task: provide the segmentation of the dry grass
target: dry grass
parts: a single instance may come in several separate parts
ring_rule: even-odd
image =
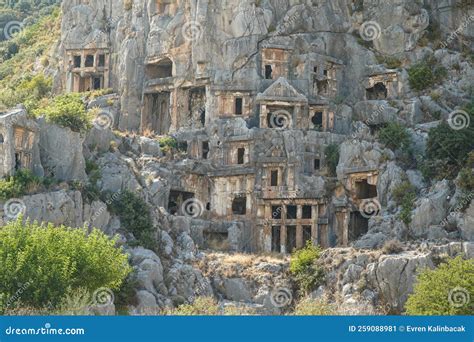
[[[255,254],[231,253],[212,253],[207,255],[204,259],[199,261],[196,265],[207,276],[212,276],[218,274],[227,278],[241,277],[254,279],[261,276],[275,275],[270,272],[257,266],[266,263],[279,266],[284,270],[288,269],[289,258],[280,256]]]
[[[149,128],[145,128],[142,132],[142,136],[144,136],[148,138],[154,138],[156,137],[156,133],[152,130]]]

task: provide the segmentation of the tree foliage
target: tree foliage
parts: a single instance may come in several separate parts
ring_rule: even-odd
[[[447,75],[447,70],[443,66],[439,65],[436,59],[432,56],[426,58],[420,62],[414,65],[408,69],[409,81],[411,88],[415,90],[420,91],[429,88],[443,80]]]
[[[128,263],[126,254],[114,245],[117,242],[96,229],[89,234],[87,229],[75,229],[62,226],[56,228],[53,224],[41,225],[36,223],[24,222],[21,217],[0,228],[0,295],[0,309],[14,305],[20,305],[33,308],[42,308],[46,306],[57,306],[67,294],[80,288],[86,289],[92,293],[100,288],[118,289],[131,269]],[[23,289],[20,295],[19,289]]]
[[[331,176],[336,176],[336,172],[337,166],[339,162],[339,155],[340,157],[339,150],[339,146],[335,144],[331,144],[326,147],[325,152],[326,163],[328,167],[329,172]]]
[[[150,249],[155,249],[156,245],[155,237],[153,235],[153,224],[151,216],[151,209],[145,201],[137,195],[129,191],[124,191],[119,194],[118,198],[107,200],[105,201],[110,204],[111,211],[119,216],[121,223],[126,230],[134,235],[140,244],[140,245]]]
[[[324,277],[324,272],[317,264],[321,252],[319,247],[313,245],[311,241],[308,241],[305,247],[296,251],[291,255],[290,268],[290,272],[299,286],[302,292],[307,293],[314,289],[317,285],[321,283]]]
[[[412,315],[474,315],[474,262],[472,259],[464,260],[460,256],[442,264],[434,270],[426,269],[420,273],[414,288],[414,292],[408,299],[405,306],[407,314]]]
[[[422,168],[422,172],[426,178],[445,179],[454,179],[458,173],[467,163],[469,153],[474,150],[474,102],[464,108],[465,111],[469,117],[470,125],[461,129],[453,129],[447,122],[443,122],[435,128],[433,128],[429,131],[426,152],[426,156]]]
[[[86,110],[81,94],[77,93],[69,93],[71,94],[60,95],[49,101],[45,105],[38,108],[32,112],[37,116],[44,115],[48,122],[61,126],[70,128],[73,132],[84,132],[91,128],[92,124],[92,119],[90,114]]]
[[[406,150],[410,148],[412,142],[411,137],[408,131],[404,126],[396,122],[392,122],[380,130],[379,135],[379,140],[390,149],[395,150],[401,149]]]

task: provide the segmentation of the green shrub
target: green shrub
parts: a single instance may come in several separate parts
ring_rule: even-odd
[[[305,247],[296,251],[291,255],[290,268],[290,272],[299,286],[300,290],[304,293],[308,293],[323,281],[324,276],[324,272],[317,264],[320,254],[320,249],[313,245],[311,241],[308,241]]]
[[[118,289],[125,278],[131,270],[127,260],[127,255],[114,246],[117,242],[96,229],[89,234],[87,229],[75,229],[62,226],[56,228],[53,224],[43,225],[28,222],[24,223],[21,217],[17,220],[11,222],[0,228],[0,293],[4,299],[3,307],[8,303],[4,301],[13,298],[21,286],[27,287],[16,302],[20,303],[26,307],[41,308],[51,305],[55,308],[69,292],[83,287],[92,293],[98,289],[104,287],[114,290]]]
[[[10,176],[5,179],[0,180],[0,199],[6,200],[23,196],[28,193],[39,188],[42,184],[42,180],[34,175],[28,170],[18,170],[14,176]]]
[[[125,230],[133,234],[140,244],[142,246],[149,249],[156,249],[156,238],[153,236],[154,230],[153,224],[150,212],[151,210],[149,206],[145,201],[135,194],[129,191],[122,191],[117,198],[110,198],[105,200],[106,203],[110,203],[110,208],[113,213],[119,216],[121,223]]]
[[[394,199],[398,205],[401,205],[405,197],[408,193],[416,193],[416,188],[407,180],[405,180],[393,189],[392,194]]]
[[[379,140],[390,149],[395,150],[401,149],[407,151],[410,147],[412,142],[410,134],[406,128],[402,125],[398,123],[392,122],[383,127],[379,132]]]
[[[61,301],[57,306],[54,313],[55,315],[72,316],[90,316],[91,314],[90,309],[89,311],[90,304],[93,300],[91,292],[86,288],[78,288],[74,290],[71,290],[63,297]]]
[[[408,297],[405,307],[407,315],[474,315],[474,263],[473,259],[463,260],[460,256],[441,264],[435,270],[426,269],[418,275],[413,294]],[[464,303],[463,299],[466,299]]]
[[[326,316],[335,315],[336,311],[335,307],[322,300],[314,300],[308,299],[299,302],[296,306],[293,314],[299,316]]]
[[[389,56],[377,55],[376,57],[378,62],[382,64],[385,64],[387,68],[392,69],[396,69],[401,67],[402,65],[402,61],[399,59],[395,57]]]
[[[67,127],[76,132],[82,132],[86,131],[92,127],[92,117],[87,113],[86,108],[80,94],[76,93],[72,93],[70,94],[60,95],[51,100],[47,105],[40,107],[34,110],[33,113],[37,116],[45,115],[47,121],[63,127]]]
[[[447,122],[443,122],[439,125],[429,131],[425,156],[421,170],[426,179],[452,179],[456,178],[460,170],[466,165],[470,152],[474,150],[474,102],[464,108],[470,117],[470,126],[463,129],[457,130],[451,128]]]
[[[415,90],[420,91],[428,88],[442,81],[447,75],[447,70],[442,66],[440,66],[434,57],[429,57],[414,65],[408,69],[409,81],[411,88]]]
[[[325,155],[326,163],[328,167],[329,173],[332,176],[336,176],[336,172],[339,161],[339,146],[335,144],[331,144],[326,147],[325,151]]]
[[[461,170],[459,174],[459,185],[461,189],[467,191],[467,192],[474,191],[474,171],[473,173],[474,167],[474,151],[473,151],[468,154],[466,165],[467,166],[462,169]]]
[[[165,153],[167,153],[173,150],[178,148],[178,142],[175,138],[168,136],[166,136],[159,139],[159,142],[161,150]]]
[[[405,181],[395,187],[392,193],[395,201],[397,205],[401,206],[401,211],[397,217],[404,222],[407,226],[411,221],[411,215],[414,205],[416,198],[416,189],[409,181]]]

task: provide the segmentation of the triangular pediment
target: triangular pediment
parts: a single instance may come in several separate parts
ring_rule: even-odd
[[[267,157],[271,157],[275,158],[275,157],[279,158],[286,157],[286,153],[282,146],[278,145],[274,146],[273,146],[267,151],[266,156]]]
[[[307,103],[308,99],[303,95],[296,90],[284,77],[281,77],[276,81],[262,93],[257,94],[257,101],[267,100],[270,101],[276,101],[299,102],[303,102]]]

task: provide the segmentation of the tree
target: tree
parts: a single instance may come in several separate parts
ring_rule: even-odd
[[[324,277],[324,270],[316,264],[320,256],[321,250],[310,241],[308,241],[305,247],[296,251],[291,255],[290,268],[290,272],[299,286],[303,293],[308,293],[323,281]]]
[[[426,152],[426,156],[422,170],[423,173],[426,178],[446,179],[454,179],[460,170],[467,162],[469,153],[474,150],[474,101],[463,109],[467,115],[464,119],[471,124],[461,129],[453,129],[447,122],[443,122],[435,128],[433,128],[429,131]]]
[[[340,154],[339,147],[339,146],[335,144],[331,144],[326,147],[325,152],[325,156],[327,165],[331,176],[336,176],[336,172],[339,161]]]
[[[474,260],[464,260],[460,256],[441,264],[438,268],[433,270],[427,269],[420,273],[414,288],[414,292],[408,299],[405,306],[407,314],[412,315],[470,315],[474,314]]]
[[[389,148],[393,150],[397,150],[401,148],[404,150],[406,150],[410,147],[412,142],[411,137],[407,129],[399,123],[392,122],[380,130],[379,137],[380,141],[384,144]]]
[[[43,225],[37,223],[23,222],[22,217],[0,228],[0,313],[7,308],[14,308],[19,305],[32,308],[55,307],[69,294],[80,289],[85,289],[91,293],[102,288],[117,290],[131,270],[127,256],[121,249],[115,246],[116,241],[97,230],[93,230],[89,235],[87,229],[75,229],[62,226],[56,227],[51,224]]]

